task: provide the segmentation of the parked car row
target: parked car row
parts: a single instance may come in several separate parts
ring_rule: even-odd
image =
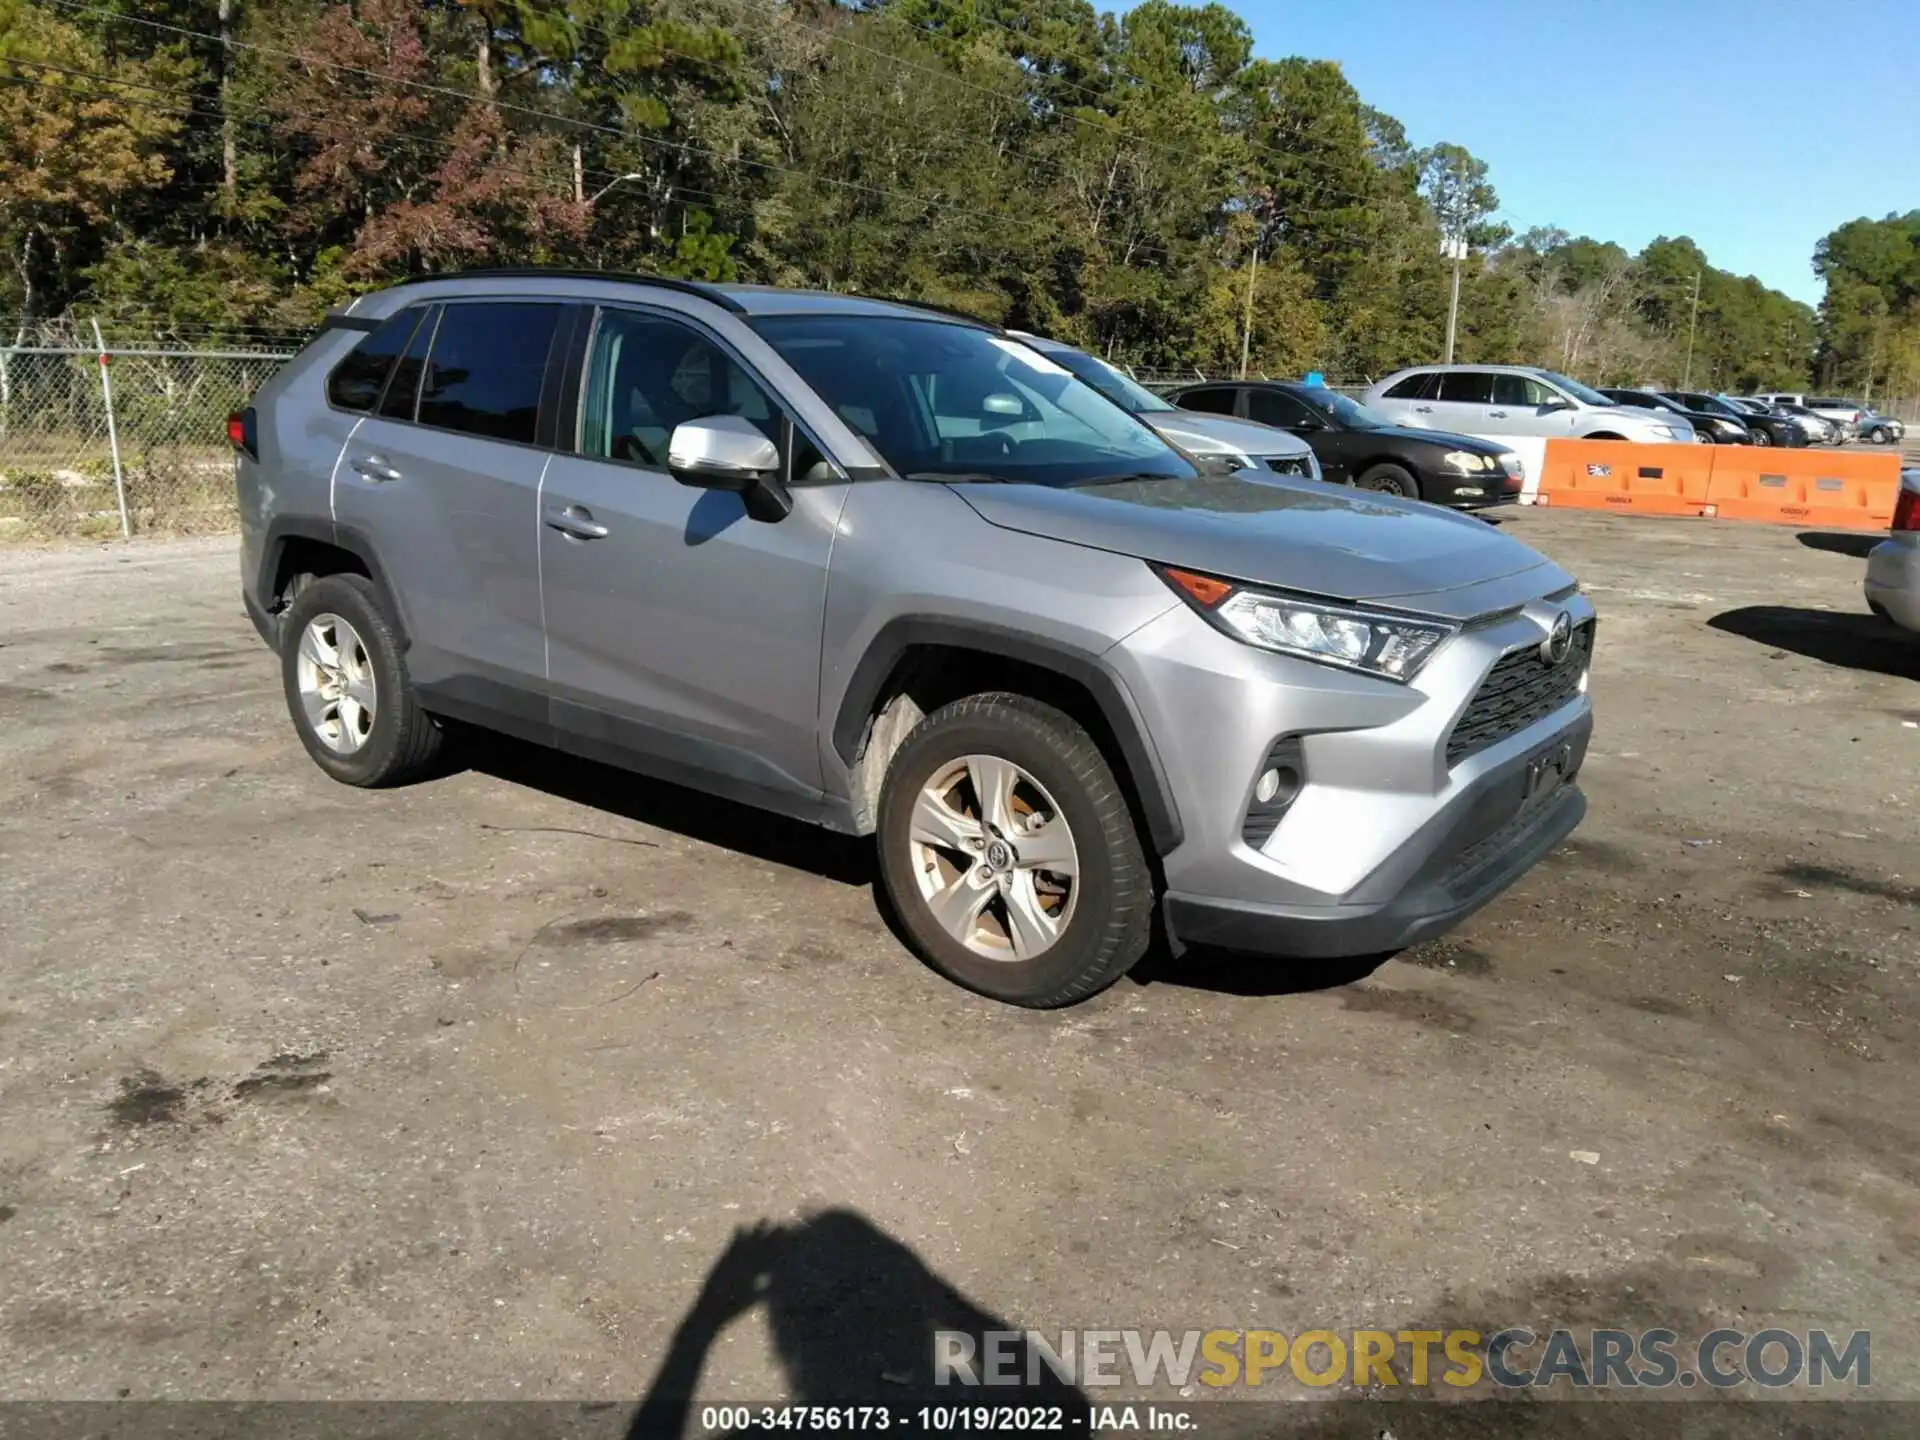
[[[1416,501],[1325,486],[1300,468],[1301,439],[1235,416],[1173,412],[1070,354],[943,311],[841,295],[553,271],[442,276],[365,296],[231,417],[246,611],[278,659],[292,726],[320,769],[350,786],[391,785],[429,773],[458,719],[874,841],[885,898],[921,958],[957,983],[1021,1006],[1065,1005],[1093,994],[1133,966],[1153,935],[1285,958],[1378,955],[1436,935],[1510,886],[1580,822],[1595,608],[1571,575],[1500,530]],[[1449,456],[1504,489],[1509,473],[1498,446],[1423,433],[1407,475],[1445,474]],[[1369,417],[1314,403],[1307,437],[1358,434],[1348,468],[1373,473]],[[1211,467],[1169,433],[1262,463]]]

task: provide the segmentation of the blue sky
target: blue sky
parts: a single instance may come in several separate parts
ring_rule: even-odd
[[[1784,4],[1772,0],[1363,0],[1225,0],[1249,22],[1262,58],[1294,54],[1337,60],[1364,100],[1402,120],[1415,146],[1453,140],[1489,162],[1504,221],[1518,230],[1550,223],[1636,250],[1658,235],[1691,235],[1714,264],[1817,304],[1823,289],[1809,267],[1815,242],[1844,220],[1920,208],[1920,0],[1835,0]]]

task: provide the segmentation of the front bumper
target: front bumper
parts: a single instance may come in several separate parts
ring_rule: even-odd
[[[1592,707],[1583,687],[1531,723],[1449,759],[1450,736],[1500,657],[1537,646],[1557,613],[1568,613],[1578,625],[1592,618],[1592,606],[1578,594],[1525,602],[1519,610],[1457,635],[1407,687],[1259,651],[1222,636],[1184,608],[1148,624],[1109,654],[1140,706],[1180,805],[1187,839],[1163,858],[1166,926],[1174,944],[1203,943],[1268,955],[1315,957],[1363,954],[1399,948],[1438,933],[1501,893],[1579,823],[1585,804],[1574,782],[1592,730]],[[1255,779],[1281,744],[1296,745],[1305,782],[1269,832],[1251,821]]]
[[[1449,471],[1422,470],[1416,474],[1423,496],[1432,502],[1456,509],[1472,510],[1517,503],[1525,484],[1524,476],[1503,471],[1473,476],[1462,476]]]
[[[1576,785],[1566,782],[1535,806],[1514,798],[1512,785],[1497,786],[1467,811],[1401,894],[1379,905],[1305,907],[1220,901],[1168,893],[1163,920],[1175,950],[1187,944],[1204,944],[1242,952],[1311,959],[1350,957],[1403,949],[1442,933],[1501,894],[1577,827],[1586,810],[1586,799]],[[1579,756],[1584,757],[1587,735],[1578,739]]]
[[[1920,541],[1903,537],[1885,540],[1870,551],[1864,585],[1864,595],[1870,608],[1908,631],[1920,633]]]

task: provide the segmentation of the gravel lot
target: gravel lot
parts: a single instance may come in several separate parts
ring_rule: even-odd
[[[397,793],[335,786],[305,759],[284,715],[276,665],[240,615],[231,540],[0,556],[0,1396],[33,1397],[640,1397],[737,1230],[772,1277],[762,1304],[712,1339],[684,1332],[711,1399],[856,1393],[930,1364],[925,1317],[988,1312],[1019,1326],[1327,1329],[1518,1325],[1873,1329],[1875,1392],[1920,1398],[1920,1059],[1920,649],[1869,620],[1858,592],[1865,536],[1527,510],[1506,523],[1584,578],[1601,612],[1588,823],[1525,882],[1455,933],[1360,976],[1208,957],[1149,969],[1075,1011],[1031,1015],[969,997],[913,963],[877,914],[865,847],[504,741],[459,774]]]

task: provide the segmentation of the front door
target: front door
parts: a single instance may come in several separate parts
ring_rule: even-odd
[[[563,307],[553,302],[474,300],[421,307],[421,319],[376,403],[349,439],[335,475],[335,521],[370,536],[408,628],[408,674],[437,708],[517,729],[544,724],[545,653],[538,577],[537,491],[551,451],[535,446],[536,426],[549,352]]]
[[[1488,433],[1565,438],[1573,435],[1579,420],[1580,410],[1571,407],[1559,393],[1543,381],[1523,374],[1495,373],[1492,377],[1494,403],[1489,414],[1499,428]]]
[[[848,485],[813,466],[818,457],[760,383],[722,344],[685,318],[641,307],[602,309],[588,341],[576,453],[556,456],[542,486],[540,548],[554,722],[561,746],[670,778],[684,776],[723,793],[794,814],[818,810],[822,778],[817,737],[822,631],[828,561]],[[681,486],[666,469],[669,437],[680,422],[721,414],[745,416],[781,445],[793,501],[792,512],[773,524],[750,519],[738,494]]]

